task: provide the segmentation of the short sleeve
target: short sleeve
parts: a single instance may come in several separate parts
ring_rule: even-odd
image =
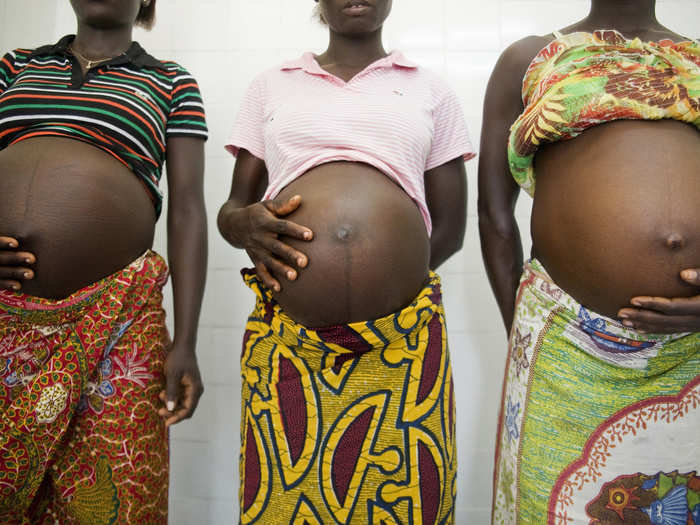
[[[468,132],[462,109],[458,99],[454,91],[444,84],[440,90],[438,102],[433,112],[434,131],[431,149],[426,162],[425,171],[435,168],[460,156],[466,161],[474,157],[475,153]]]
[[[202,97],[197,83],[193,76],[183,68],[178,66],[175,77],[173,78],[171,107],[166,128],[167,137],[182,136],[196,137],[207,140],[208,134]]]
[[[249,86],[244,95],[242,102],[235,120],[231,136],[225,147],[232,155],[237,156],[240,149],[244,149],[260,159],[265,160],[265,149],[263,129],[264,119],[264,102],[262,86],[263,80],[259,75]]]
[[[16,59],[16,54],[13,52],[7,52],[0,60],[0,94],[2,94],[12,83],[17,72]]]

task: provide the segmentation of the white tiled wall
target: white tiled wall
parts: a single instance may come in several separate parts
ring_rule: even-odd
[[[211,137],[207,144],[206,196],[210,223],[210,259],[208,284],[201,320],[198,352],[207,389],[194,418],[172,429],[171,523],[177,525],[204,524],[229,524],[237,522],[236,500],[240,383],[237,364],[244,321],[252,305],[252,294],[242,285],[237,271],[247,260],[220,240],[215,227],[216,212],[228,193],[233,160],[222,150],[241,95],[255,73],[306,50],[322,51],[327,38],[324,29],[311,19],[312,0],[160,0],[156,28],[150,33],[138,31],[136,37],[154,56],[178,60],[198,78],[204,95]],[[505,334],[481,264],[476,219],[476,161],[468,165],[470,190],[468,231],[464,248],[442,268],[451,349],[456,382],[460,463],[457,523],[488,523],[493,445],[505,352]],[[530,33],[544,34],[572,23],[586,14],[589,0],[396,0],[384,34],[387,48],[401,48],[409,57],[442,73],[460,95],[475,146],[479,144],[483,95],[490,71],[501,50],[512,41]],[[0,49],[49,43],[74,30],[74,19],[68,0],[0,0]],[[700,0],[658,0],[658,11],[661,22],[690,37],[700,37]],[[529,239],[529,198],[522,198],[517,211],[525,239]],[[160,221],[155,248],[165,253],[165,224]]]

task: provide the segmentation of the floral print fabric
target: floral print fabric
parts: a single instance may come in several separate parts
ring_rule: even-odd
[[[510,338],[498,432],[494,480],[493,525],[592,525],[653,524],[686,525],[688,515],[700,516],[700,410],[700,334],[642,334],[586,309],[555,284],[536,259],[526,263],[516,300],[516,312]]]
[[[639,39],[628,40],[617,31],[608,30],[591,33],[580,32],[559,36],[540,51],[530,64],[523,81],[522,93],[525,109],[512,126],[508,144],[508,155],[510,170],[517,183],[532,196],[535,189],[534,157],[540,145],[573,138],[591,126],[619,119],[637,119],[654,120],[667,118],[686,122],[700,128],[700,44],[692,41],[677,43],[667,40],[656,42],[643,42]]]
[[[163,367],[169,339],[165,328],[161,294],[168,275],[165,260],[150,251],[122,270],[57,302],[10,291],[0,291],[0,521],[3,525],[54,524],[70,525],[167,524],[168,460],[168,435],[162,419],[157,413],[160,403],[158,395],[164,384]]]

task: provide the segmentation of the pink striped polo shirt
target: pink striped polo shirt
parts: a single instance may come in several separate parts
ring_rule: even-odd
[[[249,86],[236,119],[232,135],[225,148],[235,156],[241,147],[266,162],[269,183],[264,198],[272,198],[291,182],[315,166],[334,161],[354,161],[369,164],[393,179],[417,203],[430,235],[432,224],[425,196],[424,173],[458,157],[468,160],[475,156],[459,102],[453,91],[439,77],[409,61],[399,52],[395,52],[374,62],[347,82],[323,70],[312,53],[306,53],[300,58],[258,75]]]

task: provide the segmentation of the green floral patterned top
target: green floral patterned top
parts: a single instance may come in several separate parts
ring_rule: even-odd
[[[643,42],[637,38],[629,40],[615,30],[603,30],[592,33],[579,32],[566,35],[554,34],[557,38],[540,51],[530,64],[523,81],[522,93],[525,110],[512,125],[508,145],[508,155],[510,170],[517,183],[532,196],[535,188],[534,157],[541,143],[553,142],[574,138],[591,126],[619,119],[640,119],[651,120],[667,118],[688,122],[700,129],[700,43],[692,41],[677,43],[667,40],[656,42]]]

